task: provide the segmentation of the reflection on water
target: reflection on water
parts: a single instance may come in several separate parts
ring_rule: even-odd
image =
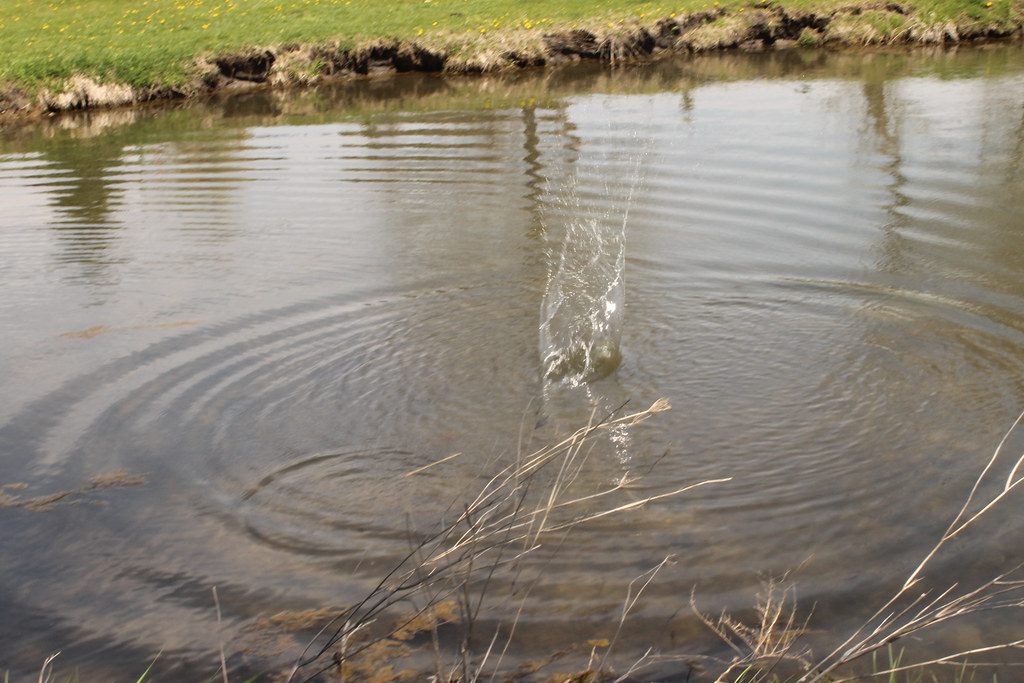
[[[42,513],[1,505],[0,591],[2,668],[29,677],[51,651],[92,678],[125,678],[160,651],[166,678],[209,676],[221,638],[210,588],[216,585],[235,667],[276,662],[270,643],[244,653],[259,615],[352,603],[367,592],[419,534],[515,454],[559,438],[624,403],[639,408],[667,396],[674,410],[597,444],[576,483],[596,489],[646,473],[645,482],[623,492],[623,503],[706,479],[732,479],[577,530],[554,551],[523,560],[538,578],[519,620],[515,656],[538,660],[574,640],[609,637],[630,581],[672,554],[619,639],[617,657],[626,664],[652,646],[671,654],[722,654],[686,604],[692,588],[705,611],[748,610],[764,576],[791,572],[802,605],[815,605],[811,642],[820,650],[892,590],[941,532],[1024,400],[1024,242],[1021,238],[1024,74],[1019,46],[951,53],[722,55],[612,70],[591,67],[459,80],[421,77],[343,84],[303,93],[257,93],[174,110],[85,115],[7,132],[0,146],[0,281],[8,295],[1,300],[0,500],[77,490],[99,473],[146,474],[144,486],[104,490]],[[972,583],[1020,561],[1020,520],[1006,514],[938,560],[934,580]],[[583,368],[606,339],[610,372],[593,372],[589,383],[545,381],[547,351],[583,349]],[[915,645],[923,654],[1015,635],[1015,623],[985,617]],[[423,477],[401,476],[455,453],[463,454]]]

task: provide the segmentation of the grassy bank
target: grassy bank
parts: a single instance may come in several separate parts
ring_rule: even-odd
[[[695,52],[722,48],[775,49],[781,46],[854,45],[907,42],[933,43],[1023,35],[1024,0],[917,0],[885,3],[878,0],[668,0],[650,2],[557,0],[25,0],[7,0],[0,9],[0,112],[70,109],[131,103],[156,98],[180,97],[246,83],[290,84],[383,71],[483,71],[585,58],[613,59],[653,54],[663,50]]]
[[[243,50],[250,47],[335,41],[347,48],[378,38],[406,40],[428,36],[433,40],[462,36],[525,32],[538,28],[571,25],[592,15],[614,21],[655,11],[655,5],[613,0],[596,5],[579,2],[548,3],[537,0],[215,0],[59,0],[47,3],[34,0],[15,0],[0,11],[0,78],[26,85],[51,85],[81,71],[91,76],[145,87],[155,83],[182,85],[187,81],[191,59],[204,53]]]

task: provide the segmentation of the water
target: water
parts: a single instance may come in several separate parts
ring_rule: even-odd
[[[612,658],[620,671],[651,646],[668,655],[729,654],[689,610],[690,593],[705,612],[748,616],[766,577],[789,575],[803,616],[813,611],[809,641],[819,654],[893,591],[941,533],[1024,401],[1024,169],[1024,55],[1018,46],[950,53],[725,55],[608,71],[595,67],[462,80],[409,77],[289,94],[256,93],[168,111],[102,112],[5,132],[0,148],[0,378],[0,529],[0,669],[34,679],[45,656],[84,679],[134,680],[160,650],[154,680],[208,679],[224,642],[233,667],[258,671],[292,658],[298,637],[259,625],[264,615],[350,604],[368,592],[410,545],[499,467],[626,402],[631,411],[666,396],[674,409],[598,440],[575,484],[586,491],[636,479],[612,501],[624,504],[704,480],[730,478],[581,528],[522,564],[533,583],[516,632],[515,661],[535,660],[590,638],[611,638],[630,582],[672,554],[631,615]],[[1019,499],[937,557],[930,581],[977,583],[1021,561]],[[905,645],[923,656],[1018,636],[1016,619],[987,614]],[[482,630],[502,617],[507,585],[497,579]],[[403,475],[456,453],[461,455],[414,478]],[[589,649],[563,659],[564,670],[586,661]]]

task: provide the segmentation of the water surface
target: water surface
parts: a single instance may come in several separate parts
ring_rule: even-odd
[[[580,477],[594,489],[643,473],[624,501],[708,479],[732,479],[579,529],[529,567],[538,578],[520,620],[515,656],[538,659],[569,644],[612,635],[630,581],[672,554],[630,619],[615,654],[621,668],[652,646],[667,654],[726,654],[689,611],[690,593],[709,612],[750,610],[766,577],[789,575],[819,652],[897,587],[943,530],[1024,400],[1024,51],[1002,47],[953,53],[727,55],[608,70],[592,66],[476,79],[402,77],[285,95],[259,92],[178,109],[101,112],[7,132],[0,145],[0,378],[0,490],[21,500],[77,489],[43,510],[0,506],[0,668],[29,677],[52,651],[85,679],[134,676],[162,649],[159,676],[210,676],[223,640],[236,666],[259,668],[288,648],[254,640],[252,625],[261,615],[355,602],[452,503],[520,451],[558,439],[624,401],[637,410],[665,396],[674,408],[641,427],[599,443]],[[592,290],[612,293],[615,362],[585,382],[561,381],[544,367],[554,280],[559,299]],[[1021,561],[1019,500],[935,561],[935,580],[977,582]],[[1013,619],[987,615],[910,645],[925,655],[1015,636]],[[88,489],[93,476],[122,470],[145,484]],[[577,267],[578,287],[557,266],[567,247],[582,265],[591,255],[603,268]],[[400,476],[454,453],[463,454],[423,477]],[[218,587],[225,628],[218,630],[212,587]]]

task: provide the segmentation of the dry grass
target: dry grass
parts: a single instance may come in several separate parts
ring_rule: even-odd
[[[811,616],[798,620],[796,600],[791,590],[779,590],[779,584],[771,581],[757,607],[758,620],[750,625],[725,613],[713,619],[693,607],[701,621],[731,647],[735,654],[715,681],[719,683],[753,683],[774,680],[779,666],[795,663],[802,672],[785,679],[800,683],[838,683],[861,680],[862,676],[844,676],[843,672],[851,663],[890,647],[897,640],[915,635],[957,619],[987,611],[1024,608],[1024,567],[1017,565],[990,579],[971,586],[954,583],[938,589],[923,588],[929,568],[950,542],[974,529],[980,521],[1001,505],[1019,488],[1024,488],[1024,453],[1008,457],[1004,451],[1011,436],[1024,421],[1023,412],[1004,435],[958,512],[931,549],[892,595],[859,627],[823,657],[813,659],[800,642]],[[1024,638],[988,644],[927,659],[903,663],[899,657],[887,667],[875,667],[870,676],[888,676],[942,664],[968,665],[968,659],[979,654],[1011,649],[1024,649]]]
[[[444,71],[451,73],[474,73],[493,72],[511,68],[521,64],[542,64],[545,56],[545,45],[543,39],[543,32],[539,30],[522,30],[515,32],[504,32],[487,35],[473,34],[467,35],[451,34],[432,37],[422,43],[427,47],[447,55]]]
[[[487,671],[500,671],[531,585],[517,560],[539,549],[553,534],[557,539],[585,522],[629,510],[714,482],[706,481],[620,505],[612,495],[633,483],[626,478],[598,492],[582,493],[573,489],[595,438],[613,428],[636,425],[669,406],[660,400],[647,410],[620,417],[611,416],[583,428],[561,442],[521,458],[491,477],[477,495],[465,503],[454,521],[418,544],[366,600],[334,617],[292,670],[292,679],[332,670],[352,673],[359,671],[361,655],[384,667],[387,653],[397,653],[412,629],[430,629],[434,649],[436,681],[476,681]],[[812,615],[799,617],[795,592],[782,581],[768,580],[750,622],[725,613],[713,617],[699,610],[691,594],[691,606],[701,622],[731,648],[734,657],[718,663],[717,683],[751,683],[788,679],[797,683],[835,683],[860,679],[842,674],[851,663],[890,647],[893,642],[979,611],[1024,608],[1024,579],[1015,568],[972,587],[954,583],[936,591],[921,588],[930,565],[952,540],[966,533],[1024,484],[1024,454],[1008,458],[1004,451],[1012,433],[1024,422],[1023,412],[1004,436],[953,521],[896,592],[857,629],[823,657],[814,658],[803,641]],[[500,572],[510,572],[514,583],[525,587],[515,619],[485,636],[483,653],[472,650],[480,635],[475,632],[489,586]],[[630,583],[617,628],[610,641],[594,643],[590,665],[571,680],[608,680],[608,657],[643,592],[671,557]],[[966,664],[969,656],[1024,646],[1024,639],[996,643],[904,664],[901,657],[873,670],[872,676],[890,676],[937,664]],[[421,603],[416,612],[382,637],[365,637],[369,624],[387,608],[412,596]],[[437,631],[440,623],[456,623],[461,633],[454,651],[446,654]],[[648,651],[619,680],[624,680],[652,662],[667,659]],[[531,673],[551,662],[542,660],[526,667]],[[387,670],[394,681],[409,673]],[[445,619],[436,618],[437,610],[444,610]]]
[[[807,630],[810,614],[799,622],[797,616],[795,592],[792,587],[783,588],[781,582],[771,579],[766,582],[764,593],[759,596],[756,608],[757,620],[752,624],[745,623],[724,612],[717,617],[711,617],[701,612],[696,605],[695,597],[691,594],[691,607],[702,623],[729,645],[736,654],[716,680],[721,681],[737,681],[737,674],[745,681],[769,680],[781,664],[792,663],[804,671],[811,667],[810,651],[800,643],[800,638]]]
[[[68,110],[122,106],[134,103],[136,98],[135,90],[127,84],[111,83],[99,83],[88,77],[80,75],[76,75],[66,81],[62,90],[58,92],[43,91],[40,95],[40,103],[45,107],[51,110]]]
[[[1024,420],[1022,412],[1003,437],[977,479],[959,511],[939,539],[901,586],[865,623],[817,663],[815,667],[800,679],[801,683],[816,683],[836,680],[833,673],[846,664],[886,647],[897,639],[912,635],[946,622],[983,611],[1024,608],[1024,577],[1017,566],[976,586],[962,586],[955,583],[937,592],[920,588],[931,563],[953,539],[968,532],[986,515],[1002,503],[1024,483],[1024,453],[1007,458],[1004,449],[1011,436]],[[1024,638],[953,653],[926,661],[900,666],[900,670],[934,664],[966,661],[967,657],[984,652],[1024,647]],[[1004,479],[995,475],[1000,466],[1008,468]],[[987,495],[981,493],[994,483],[996,488]]]
[[[476,494],[449,509],[454,519],[416,544],[363,600],[336,615],[296,661],[288,680],[310,679],[326,671],[344,672],[351,662],[435,611],[453,600],[458,604],[460,634],[454,652],[446,652],[434,630],[436,681],[475,681],[485,669],[499,670],[515,635],[516,624],[537,577],[524,577],[521,559],[541,548],[550,539],[561,542],[572,529],[593,520],[626,512],[725,479],[701,481],[660,494],[624,502],[616,494],[631,487],[636,480],[625,477],[598,491],[580,490],[579,479],[595,441],[615,429],[632,428],[670,407],[667,401],[661,399],[645,410],[621,416],[609,415],[582,428],[560,442],[519,458],[490,477]],[[515,617],[492,633],[480,634],[476,631],[490,589],[500,576],[521,588]],[[370,625],[398,603],[417,605],[411,617],[381,636],[369,639],[361,638]],[[630,586],[622,617],[623,621],[663,563]],[[474,652],[474,642],[487,642],[484,652]]]
[[[747,36],[750,26],[747,18],[740,14],[733,14],[721,17],[711,23],[698,27],[687,33],[686,37],[694,51],[702,52],[734,47],[744,40]]]

